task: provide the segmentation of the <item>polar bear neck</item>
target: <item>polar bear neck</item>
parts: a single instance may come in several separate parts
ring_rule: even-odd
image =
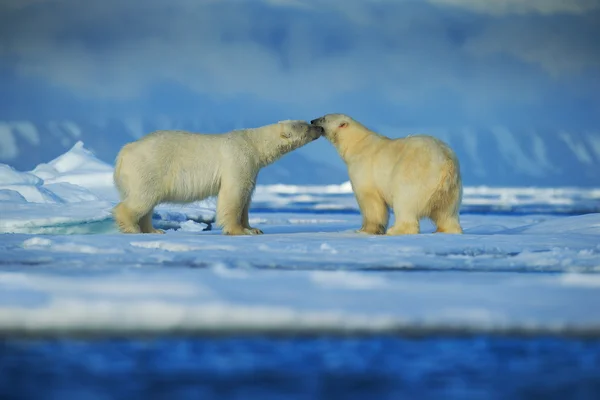
[[[345,131],[336,135],[336,139],[333,143],[341,157],[346,163],[350,161],[353,158],[367,151],[370,147],[375,146],[383,141],[389,141],[390,139],[373,131],[372,131],[361,125],[357,124],[356,126],[352,125]]]
[[[253,129],[246,129],[242,131],[248,142],[252,147],[256,149],[256,161],[261,168],[274,162],[293,149],[292,143],[282,141],[280,136],[277,131],[278,127],[277,125],[271,125]]]

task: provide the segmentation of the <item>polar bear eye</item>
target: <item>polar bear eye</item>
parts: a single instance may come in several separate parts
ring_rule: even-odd
[[[342,122],[339,124],[339,128],[344,128],[349,124],[346,122]]]

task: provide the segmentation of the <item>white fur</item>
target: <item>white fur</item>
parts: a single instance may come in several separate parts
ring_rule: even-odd
[[[253,129],[238,130],[222,134],[199,134],[180,131],[157,131],[123,147],[117,157],[114,180],[121,196],[121,202],[114,208],[114,216],[121,231],[127,233],[163,233],[152,227],[151,219],[153,208],[162,202],[187,203],[218,195],[217,212],[217,221],[225,234],[253,234],[263,232],[248,225],[248,208],[259,170],[289,152],[321,136],[322,130],[303,121],[289,121]]]
[[[363,224],[360,231],[373,234],[382,234],[387,230],[387,234],[410,234],[419,232],[419,219],[425,217],[431,218],[437,226],[437,232],[456,233],[463,233],[459,221],[459,209],[462,198],[462,185],[458,160],[452,150],[443,142],[431,136],[417,135],[394,140],[373,132],[348,116],[341,114],[330,114],[311,122],[324,128],[326,137],[336,148],[347,165],[350,178],[363,218]],[[395,216],[395,225],[388,229],[389,208],[393,209]]]

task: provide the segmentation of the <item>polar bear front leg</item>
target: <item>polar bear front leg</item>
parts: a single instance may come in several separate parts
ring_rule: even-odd
[[[389,220],[389,212],[386,204],[379,194],[374,191],[361,190],[356,192],[356,196],[363,220],[359,233],[376,234],[384,234]]]
[[[251,190],[243,186],[243,181],[237,180],[230,180],[223,178],[221,183],[221,187],[219,191],[217,203],[217,222],[222,228],[223,234],[230,235],[250,235],[255,234],[250,228],[246,228],[242,223],[242,217],[244,213],[244,209],[246,204],[249,200]]]
[[[142,234],[143,233],[164,234],[166,232],[163,230],[154,228],[152,224],[152,220],[153,210],[151,210],[147,213],[141,218],[139,223],[141,230]]]
[[[242,214],[242,225],[245,229],[249,229],[253,234],[264,234],[262,233],[264,232],[257,228],[252,228],[249,224],[249,209],[251,201],[251,196],[249,196],[243,209]]]

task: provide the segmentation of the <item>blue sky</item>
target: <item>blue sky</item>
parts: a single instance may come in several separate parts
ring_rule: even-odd
[[[224,131],[242,125],[264,124],[283,119],[309,119],[331,112],[344,112],[376,128],[404,126],[485,126],[494,125],[534,127],[598,128],[600,114],[600,0],[495,0],[303,1],[299,0],[213,1],[193,0],[157,1],[3,0],[0,4],[0,82],[4,93],[0,98],[0,118],[64,118],[154,116],[163,114],[180,118],[220,118]]]

